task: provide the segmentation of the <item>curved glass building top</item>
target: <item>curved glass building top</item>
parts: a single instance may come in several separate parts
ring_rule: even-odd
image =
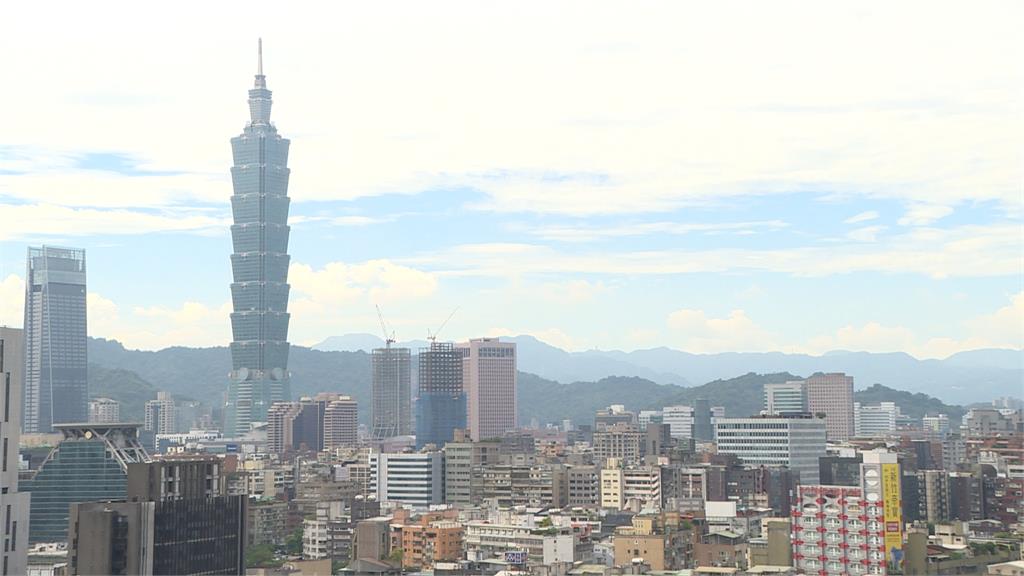
[[[231,289],[233,308],[231,319],[233,340],[231,344],[232,366],[228,396],[226,432],[235,436],[248,431],[251,422],[265,421],[266,411],[272,401],[289,399],[287,360],[289,347],[287,340],[289,316],[287,309],[289,290],[287,276],[289,264],[288,243],[290,229],[287,224],[289,201],[287,194],[289,173],[287,165],[289,140],[281,137],[270,121],[273,94],[267,87],[262,68],[262,49],[260,44],[259,68],[248,99],[250,118],[241,135],[231,139],[233,162],[231,170],[233,189],[231,200],[233,219],[231,230],[233,252],[231,259],[233,278]]]

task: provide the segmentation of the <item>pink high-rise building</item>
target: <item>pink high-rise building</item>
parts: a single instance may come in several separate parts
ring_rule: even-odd
[[[812,413],[824,413],[826,417],[826,432],[828,440],[834,442],[846,441],[855,435],[853,378],[842,373],[814,374],[805,380],[808,411]]]
[[[511,342],[501,342],[496,338],[480,338],[456,345],[462,356],[463,378],[467,407],[467,425],[472,441],[501,437],[507,431],[515,429],[517,424],[517,385],[516,344]]]

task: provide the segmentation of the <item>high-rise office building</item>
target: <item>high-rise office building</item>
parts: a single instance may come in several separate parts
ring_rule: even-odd
[[[716,434],[718,454],[734,454],[745,464],[772,466],[787,466],[790,470],[799,474],[800,483],[815,484],[819,482],[819,458],[826,455],[826,425],[822,419],[803,417],[753,417],[749,418],[726,418],[716,419]]]
[[[268,411],[267,422],[267,446],[269,451],[280,454],[296,451],[308,451],[317,452],[342,446],[353,446],[358,440],[357,403],[352,397],[331,393],[320,393],[313,397],[304,397],[296,402],[275,402]]]
[[[247,526],[246,495],[228,496],[220,462],[216,457],[184,457],[128,465],[127,497],[123,501],[75,503],[70,508],[69,562],[72,574],[151,574],[156,575],[217,574],[245,574],[244,553]]]
[[[394,502],[417,508],[423,508],[442,503],[444,497],[443,454],[438,451],[413,453],[382,453],[374,452],[369,455],[370,477],[370,491],[375,494],[379,502]]]
[[[89,423],[103,423],[108,424],[120,422],[120,402],[109,398],[95,398],[89,402]]]
[[[712,419],[711,408],[709,402],[706,398],[697,398],[694,403],[694,439],[701,441],[709,441],[714,439],[714,429],[712,423]]]
[[[950,433],[950,424],[948,416],[944,414],[940,414],[936,415],[927,415],[922,418],[922,427],[925,431],[930,432],[938,437],[943,438]]]
[[[3,530],[0,536],[3,545],[0,551],[0,574],[26,574],[28,541],[30,497],[28,493],[19,491],[18,474],[21,403],[24,361],[24,334],[22,330],[0,327],[0,513]]]
[[[156,434],[171,434],[177,432],[176,425],[176,411],[175,402],[170,393],[163,391],[158,391],[156,399],[145,402],[144,417],[144,430]]]
[[[417,428],[416,439],[418,449],[430,443],[441,449],[454,438],[454,430],[466,428],[466,397],[463,388],[462,356],[452,343],[440,343],[433,341],[428,348],[421,349],[418,356],[418,391],[416,424]]]
[[[113,424],[66,424],[57,426],[64,438],[48,455],[32,478],[23,482],[23,489],[31,493],[30,524],[29,538],[31,542],[63,542],[67,540],[69,505],[76,503],[124,499],[126,495],[128,465],[137,462],[147,462],[151,459],[139,441],[138,425]]]
[[[765,412],[769,415],[776,415],[786,413],[802,413],[808,411],[806,388],[803,381],[790,381],[783,383],[769,383],[764,386],[764,400]]]
[[[290,398],[290,375],[288,371],[289,344],[287,340],[289,317],[287,310],[289,287],[287,281],[289,228],[287,221],[289,206],[288,188],[289,172],[287,165],[289,141],[279,135],[270,119],[272,100],[262,68],[261,50],[254,88],[249,91],[250,120],[241,135],[232,139],[233,163],[231,171],[234,192],[231,200],[234,223],[231,227],[233,250],[231,258],[233,277],[231,288],[233,307],[231,318],[233,340],[230,345],[232,362],[225,413],[225,435],[234,437],[249,432],[252,422],[264,422],[270,405]]]
[[[695,425],[695,412],[694,408],[690,406],[679,405],[677,406],[665,406],[662,410],[662,422],[670,427],[670,433],[672,438],[693,438]]]
[[[344,395],[332,395],[327,401],[324,417],[324,449],[329,450],[336,448],[354,446],[358,441],[358,407],[357,402],[354,398]]]
[[[462,354],[463,382],[467,400],[467,426],[473,441],[498,437],[517,427],[517,377],[516,346],[514,342],[501,342],[496,338],[480,338],[456,345]]]
[[[25,339],[25,373],[23,429],[26,433],[50,433],[54,424],[87,422],[88,416],[86,281],[86,263],[84,250],[44,246],[28,248],[24,323]]]
[[[804,381],[807,397],[807,410],[813,414],[824,413],[829,442],[844,442],[855,435],[853,388],[854,384],[853,378],[842,373],[820,373],[811,376]]]
[[[854,405],[855,423],[855,436],[861,438],[876,437],[894,433],[896,429],[896,422],[900,412],[898,407],[892,402],[883,402],[876,404],[862,404],[856,401]]]
[[[374,349],[371,356],[372,362],[372,434],[374,438],[381,439],[412,434],[411,391],[411,351],[407,348],[394,348],[389,345],[384,348]]]

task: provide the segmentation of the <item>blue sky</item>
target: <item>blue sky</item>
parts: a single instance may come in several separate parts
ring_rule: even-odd
[[[701,7],[670,4],[524,3],[512,8],[465,3],[290,9],[286,15],[259,3],[204,5],[188,4],[155,20],[129,2],[92,10],[72,4],[54,14],[32,5],[17,6],[0,50],[17,55],[4,74],[17,89],[0,93],[0,106],[12,113],[0,136],[0,322],[19,325],[25,246],[44,242],[88,248],[91,333],[143,348],[228,342],[230,138],[242,130],[255,62],[255,36],[264,36],[266,74],[275,99],[273,120],[292,143],[291,336],[303,345],[348,332],[377,332],[376,303],[402,339],[423,337],[458,306],[444,337],[527,333],[568,349],[668,346],[696,352],[775,350],[821,353],[833,349],[906,351],[920,357],[942,357],[963,349],[1024,344],[1024,288],[1022,284],[1021,51],[1012,27],[1024,14],[1018,4],[994,2],[969,7],[915,2],[879,8],[795,3],[725,3]]]

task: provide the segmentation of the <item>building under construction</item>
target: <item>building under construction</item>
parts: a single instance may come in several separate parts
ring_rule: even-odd
[[[411,349],[390,347],[390,340],[385,348],[380,348],[372,350],[372,434],[375,440],[413,434],[411,406]]]
[[[466,428],[466,399],[463,387],[462,353],[452,343],[432,341],[429,348],[421,348],[418,357],[418,390],[416,428],[417,449],[432,444],[439,448],[452,441],[454,430]]]

